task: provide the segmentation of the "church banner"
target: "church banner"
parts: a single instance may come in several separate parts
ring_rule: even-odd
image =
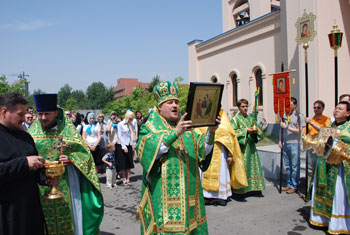
[[[284,113],[289,116],[290,112],[291,112],[290,105],[290,97],[291,99],[290,92],[290,73],[289,71],[287,72],[273,74],[273,79],[274,100],[274,111],[276,115],[276,120],[277,118],[277,114],[279,114],[280,118],[283,118],[284,114]]]

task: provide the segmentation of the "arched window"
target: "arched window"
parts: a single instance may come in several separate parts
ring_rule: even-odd
[[[260,88],[259,94],[258,97],[258,103],[261,107],[263,104],[263,86],[262,71],[259,67],[255,72],[256,86],[256,88]]]
[[[216,76],[212,76],[211,79],[212,83],[217,83],[218,81],[217,77]]]
[[[235,26],[237,27],[245,24],[249,22],[250,20],[250,14],[249,1],[247,0],[237,0],[233,9],[233,17],[235,21]]]
[[[235,73],[231,76],[232,86],[232,102],[233,106],[237,106],[238,98],[238,89],[237,74]]]

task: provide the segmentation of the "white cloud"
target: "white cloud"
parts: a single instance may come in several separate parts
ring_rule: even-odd
[[[10,24],[0,24],[0,29],[14,30],[23,31],[30,31],[37,30],[55,25],[58,23],[40,20],[31,20],[33,21],[28,21],[26,22],[22,21],[18,21],[14,23]]]

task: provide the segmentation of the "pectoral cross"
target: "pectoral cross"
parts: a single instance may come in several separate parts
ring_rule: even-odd
[[[52,147],[54,148],[52,149],[55,149],[59,151],[60,152],[59,155],[63,155],[63,153],[66,149],[66,148],[70,146],[70,144],[69,144],[64,141],[63,140],[63,136],[60,136],[59,139],[59,143],[58,143]]]

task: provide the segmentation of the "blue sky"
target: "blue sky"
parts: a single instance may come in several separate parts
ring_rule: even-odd
[[[46,92],[56,92],[67,82],[72,88],[85,90],[93,81],[101,81],[108,87],[116,85],[117,79],[122,77],[137,78],[141,81],[148,82],[157,74],[168,80],[182,75],[188,83],[187,43],[195,39],[205,40],[222,33],[221,1],[207,0],[179,0],[175,1],[163,0],[102,0],[98,1],[88,0],[67,0],[55,1],[39,0],[8,1],[2,0],[0,4],[0,75],[18,74],[23,71],[29,75],[31,93],[35,89],[40,89]],[[10,83],[17,78],[13,76],[7,76]]]

